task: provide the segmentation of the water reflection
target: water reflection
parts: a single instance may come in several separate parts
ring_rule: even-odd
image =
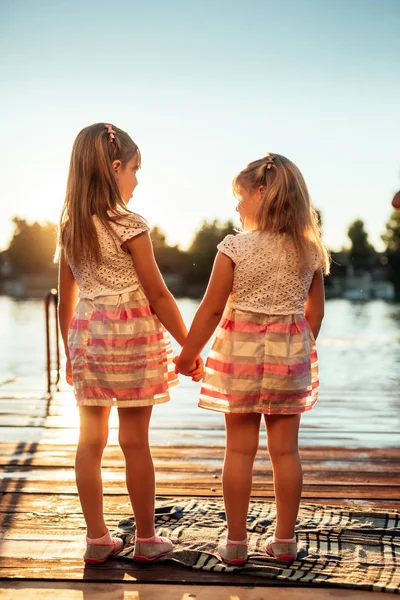
[[[328,301],[318,344],[321,364],[321,376],[324,386],[331,389],[340,389],[343,385],[352,387],[361,385],[373,389],[390,389],[397,393],[400,380],[400,305],[387,303],[379,300],[362,303],[339,299]],[[36,300],[16,300],[6,297],[0,297],[0,327],[1,333],[0,356],[0,376],[9,375],[38,375],[44,373],[45,359],[45,331],[43,302]],[[199,302],[185,298],[177,300],[185,321],[189,326]],[[179,347],[174,344],[174,348],[177,352]]]
[[[334,300],[327,303],[326,316],[321,331],[319,350],[321,365],[321,379],[326,387],[347,389],[390,390],[395,394],[399,393],[400,375],[398,367],[400,360],[400,306],[386,303],[382,301],[374,301],[362,304],[343,300]]]
[[[329,432],[336,431],[336,436],[343,437],[343,443],[358,443],[353,432],[358,432],[359,437],[365,445],[398,445],[400,426],[400,305],[377,300],[364,303],[358,303],[343,299],[327,301],[325,317],[318,342],[321,386],[320,399],[315,408],[302,419],[303,429],[314,443],[321,443],[321,432],[326,431],[326,440],[330,439]],[[43,301],[17,301],[3,296],[0,300],[0,381],[12,376],[17,377],[18,384],[15,389],[29,393],[45,390],[45,330]],[[173,427],[182,432],[188,428],[223,427],[223,417],[218,413],[197,409],[199,385],[193,383],[187,378],[182,377],[180,386],[173,391],[173,407],[169,404],[159,406],[153,413],[153,424],[160,429]],[[189,326],[199,302],[189,299],[179,299],[178,303],[185,321]],[[68,400],[71,423],[76,421],[75,404],[72,397]],[[180,351],[178,345],[173,341],[174,352]],[[211,341],[203,353],[207,353]]]

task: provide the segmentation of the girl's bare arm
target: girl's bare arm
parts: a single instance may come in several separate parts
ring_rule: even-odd
[[[66,378],[68,383],[72,386],[72,376],[68,345],[68,332],[77,302],[78,288],[76,282],[69,265],[64,256],[62,251],[59,266],[59,283],[58,287],[59,299],[58,309],[59,313],[59,323],[67,360],[66,369]]]
[[[230,258],[221,252],[218,251],[214,264],[210,280],[204,297],[196,313],[185,344],[177,363],[178,370],[184,373],[187,371],[188,367],[200,353],[215,330],[221,318],[233,284],[234,264]]]
[[[312,282],[309,291],[307,300],[305,306],[305,317],[309,324],[316,340],[318,335],[324,315],[324,306],[325,302],[324,285],[322,270],[318,269],[314,274]]]
[[[165,284],[154,257],[152,244],[148,233],[144,232],[132,238],[125,243],[132,257],[133,262],[140,281],[150,305],[161,322],[178,343],[183,346],[187,334],[187,330],[175,300]],[[195,363],[196,356],[193,360]]]
[[[59,266],[59,284],[58,288],[59,298],[59,321],[61,333],[64,344],[66,356],[69,357],[68,346],[68,331],[74,312],[77,302],[78,288],[76,282],[69,265],[64,256],[62,251]]]

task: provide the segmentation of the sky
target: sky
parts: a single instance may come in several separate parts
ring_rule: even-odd
[[[0,0],[0,112],[2,116],[0,154],[1,194],[0,249],[7,247],[13,229],[11,219],[16,215],[31,221],[58,221],[64,196],[71,148],[76,135],[85,126],[98,121],[110,122],[127,131],[140,147],[143,165],[130,207],[166,232],[168,242],[186,248],[204,219],[238,222],[230,184],[233,178],[247,163],[269,152],[284,154],[299,166],[307,182],[314,205],[322,212],[325,242],[335,251],[348,243],[347,228],[354,219],[361,218],[376,249],[383,249],[380,236],[391,213],[390,200],[400,185],[400,35],[400,0],[155,0],[106,0]]]

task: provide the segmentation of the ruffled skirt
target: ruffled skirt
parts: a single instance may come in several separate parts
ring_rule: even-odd
[[[319,385],[318,376],[318,361],[314,337],[304,315],[268,315],[227,308],[217,330],[211,350],[206,362],[204,379],[200,394],[199,407],[227,413],[295,414],[310,410],[317,402]]]
[[[144,292],[140,289],[135,291],[89,299],[80,299],[69,329],[68,342],[71,361],[75,396],[79,406],[116,406],[120,407],[147,406],[167,402],[169,398],[169,387],[179,383],[174,370],[172,346],[167,332],[151,309]]]

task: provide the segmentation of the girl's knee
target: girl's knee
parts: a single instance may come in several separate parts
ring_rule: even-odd
[[[103,452],[107,444],[108,433],[94,432],[87,433],[86,431],[83,435],[81,431],[81,433],[78,445],[78,452],[88,452],[91,454],[95,454],[102,455]]]
[[[134,435],[130,432],[124,432],[120,430],[119,435],[119,443],[122,450],[124,454],[136,453],[138,454],[143,451],[148,450],[149,452],[149,444],[147,435],[141,436]]]
[[[268,449],[271,459],[277,459],[285,457],[294,456],[298,455],[298,434],[300,419],[300,415],[268,415],[265,419],[267,430]]]
[[[80,408],[80,432],[79,437],[78,450],[84,450],[93,453],[97,452],[102,453],[108,441],[108,420],[110,409],[106,407],[89,407],[85,406]]]
[[[268,450],[271,460],[279,460],[279,459],[292,457],[293,458],[299,455],[299,452],[297,443],[290,444],[286,444],[281,442],[273,443],[269,441],[268,444]]]
[[[249,457],[255,458],[258,450],[259,444],[258,435],[257,438],[250,439],[246,440],[239,438],[232,439],[228,439],[227,446],[227,451],[243,455]]]
[[[149,424],[152,410],[152,406],[136,407],[119,409],[119,443],[124,454],[135,452],[139,453],[140,451],[149,450],[149,443],[148,436]]]
[[[259,431],[261,415],[253,413],[247,414],[228,414],[225,415],[227,430],[227,450],[233,452],[254,458],[257,453],[259,444]]]

